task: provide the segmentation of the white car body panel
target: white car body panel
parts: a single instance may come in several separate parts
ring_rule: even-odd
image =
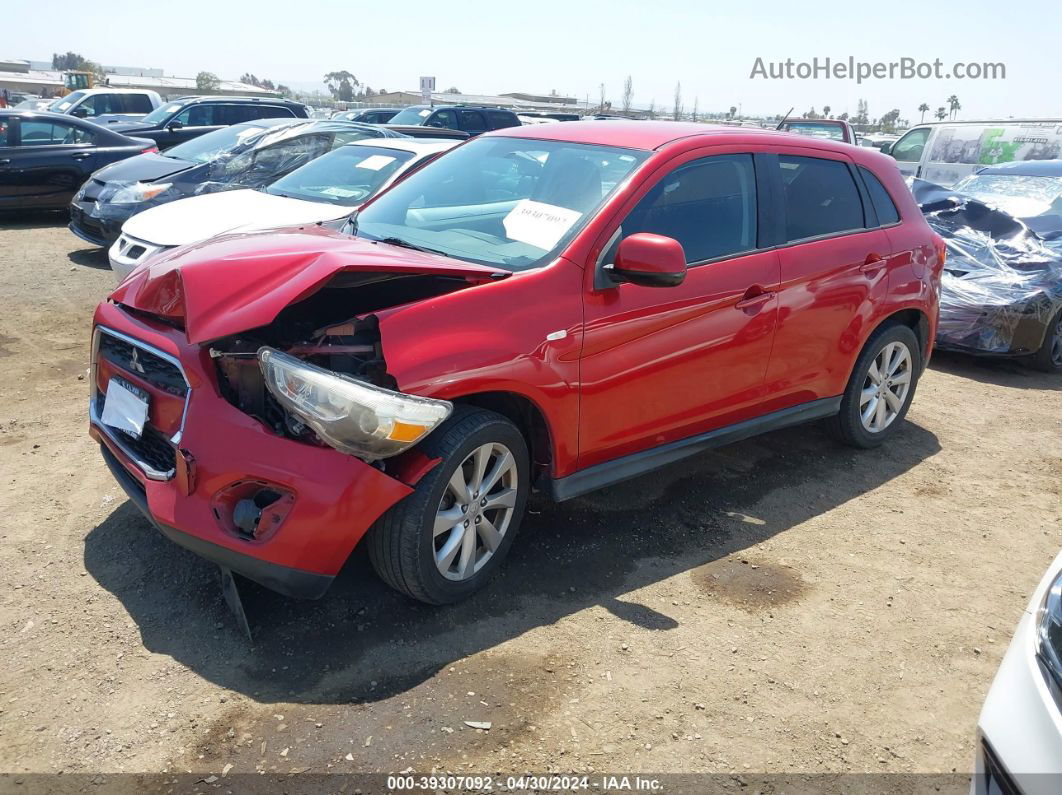
[[[1037,588],[1021,618],[1016,632],[990,688],[978,722],[979,734],[986,740],[1001,765],[1026,795],[1054,795],[1062,790],[1062,714],[1050,691],[1036,654],[1039,611],[1050,585],[1062,572],[1062,553],[1060,553]],[[985,761],[979,744],[975,775],[970,788],[973,795],[986,794],[984,775]]]

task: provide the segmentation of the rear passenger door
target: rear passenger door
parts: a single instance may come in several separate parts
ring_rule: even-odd
[[[779,254],[781,277],[778,293],[779,322],[767,377],[767,388],[776,409],[842,394],[860,345],[888,295],[888,267],[892,252],[888,235],[877,227],[866,191],[853,163],[846,156],[833,152],[786,147],[771,157],[777,217],[781,225]]]

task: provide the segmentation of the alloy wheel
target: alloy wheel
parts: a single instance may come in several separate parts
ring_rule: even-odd
[[[439,572],[448,579],[458,581],[467,580],[481,570],[499,548],[513,518],[519,486],[519,478],[515,457],[504,444],[488,443],[473,449],[452,474],[440,501],[434,523],[433,538],[435,561]]]
[[[910,393],[913,372],[911,352],[905,343],[896,341],[886,344],[872,362],[866,376],[860,397],[859,409],[862,425],[869,433],[879,433],[889,426],[900,414]]]
[[[1053,338],[1051,341],[1051,350],[1050,354],[1052,363],[1057,367],[1062,368],[1062,311],[1057,317],[1057,321],[1053,333]]]

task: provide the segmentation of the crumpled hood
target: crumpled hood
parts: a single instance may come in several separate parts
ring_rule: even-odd
[[[151,181],[195,167],[197,164],[184,160],[168,157],[153,153],[146,153],[122,160],[107,166],[96,172],[93,177],[101,182],[122,181],[136,182],[141,181]]]
[[[200,343],[270,324],[286,306],[311,296],[339,272],[354,272],[450,276],[477,281],[487,281],[511,275],[508,271],[354,237],[324,227],[312,226],[255,234],[234,234],[175,249],[151,260],[134,270],[110,296],[110,300],[125,306],[183,322],[189,342]]]
[[[177,246],[204,240],[228,232],[245,232],[326,221],[350,215],[357,208],[340,206],[326,202],[316,202],[274,195],[256,190],[243,189],[193,196],[152,208],[133,216],[122,227],[123,234],[160,246]]]

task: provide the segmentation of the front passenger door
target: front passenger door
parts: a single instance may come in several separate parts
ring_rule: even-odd
[[[756,416],[763,399],[765,378],[776,322],[778,259],[769,242],[758,204],[764,189],[755,157],[748,153],[706,155],[689,154],[677,165],[670,165],[624,216],[602,258],[610,262],[621,238],[640,231],[672,237],[683,245],[689,269],[682,285],[666,288],[645,287],[627,283],[590,289],[585,298],[585,326],[581,368],[580,468],[659,446]]]
[[[96,145],[94,135],[86,130],[64,121],[23,118],[19,124],[20,132],[18,154],[20,207],[63,207],[94,170]]]
[[[171,121],[158,140],[159,149],[168,148],[192,139],[225,126],[218,121],[217,117],[218,106],[211,104],[189,106],[177,114]]]

